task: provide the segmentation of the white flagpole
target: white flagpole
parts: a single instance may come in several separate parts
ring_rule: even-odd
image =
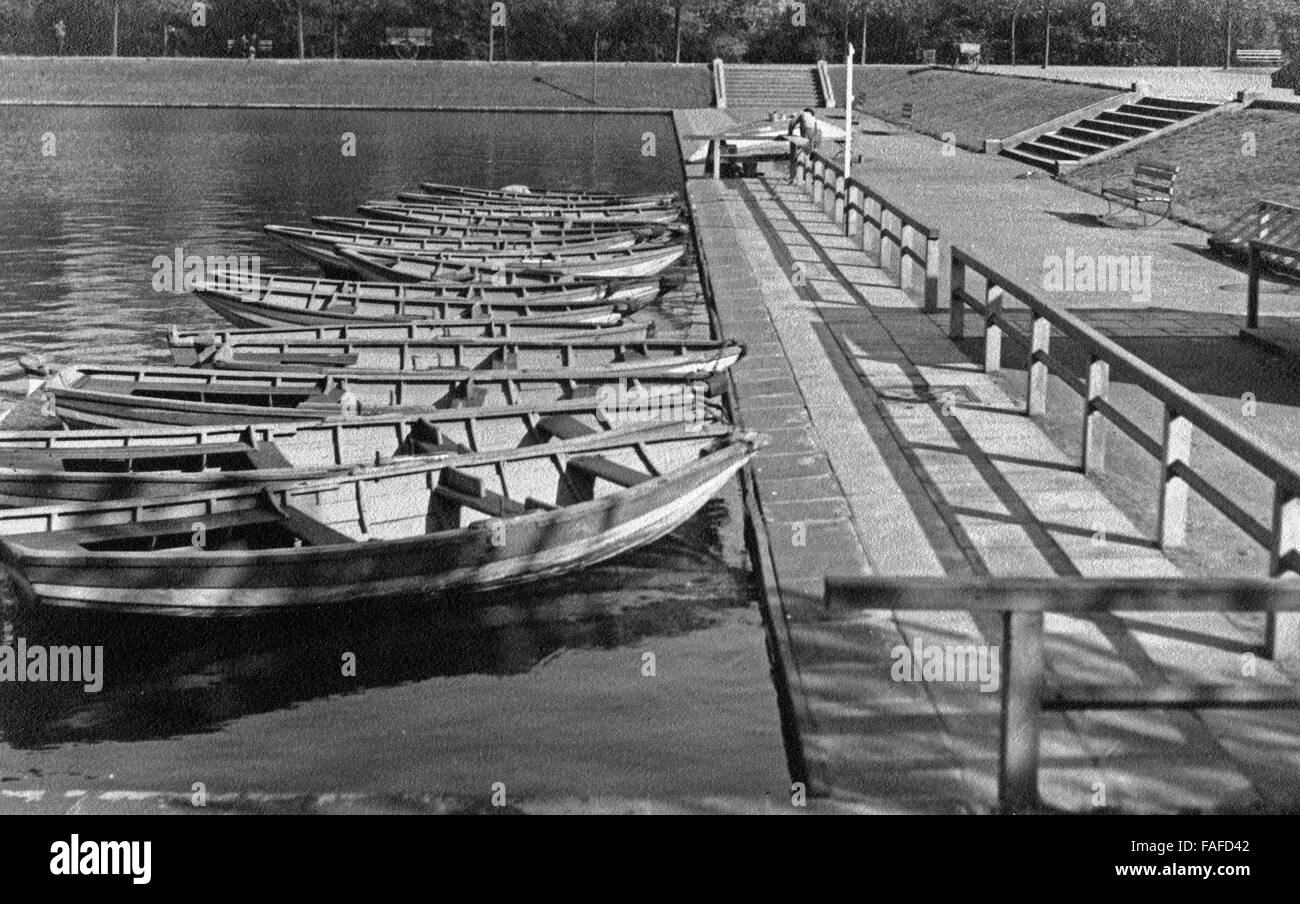
[[[850,177],[851,173],[853,125],[852,117],[853,97],[853,65],[855,49],[851,42],[848,47],[846,73],[846,85],[844,102],[845,112],[844,173],[846,181]]]

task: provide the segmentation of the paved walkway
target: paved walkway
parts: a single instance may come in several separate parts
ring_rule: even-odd
[[[1111,67],[1089,66],[1053,66],[1045,70],[1039,65],[983,65],[980,71],[1112,86],[1126,91],[1134,81],[1151,83],[1153,93],[1160,96],[1224,101],[1233,100],[1240,91],[1269,91],[1273,69],[1265,68],[1224,70],[1220,68],[1200,67]]]
[[[835,798],[884,812],[979,811],[994,805],[997,744],[997,695],[951,684],[891,681],[892,650],[909,643],[998,644],[997,621],[957,613],[903,618],[879,611],[826,613],[819,602],[826,574],[1171,575],[1178,571],[1100,491],[1083,477],[996,381],[985,375],[797,189],[754,180],[721,183],[699,180],[688,190],[723,333],[746,342],[750,353],[735,372],[738,418],[773,437],[753,468],[777,598],[773,624],[788,625],[788,679],[810,781]],[[1103,782],[1107,806],[1132,811],[1293,806],[1290,783],[1298,764],[1288,717],[1256,714],[1201,715],[1124,712],[1049,717],[1044,742],[1043,793],[1049,805],[1071,811],[1094,809]],[[1052,671],[1062,680],[1152,681],[1193,673],[1198,681],[1234,680],[1241,652],[1258,642],[1257,625],[1219,617],[1072,620],[1048,618]],[[1265,664],[1266,680],[1285,680]]]

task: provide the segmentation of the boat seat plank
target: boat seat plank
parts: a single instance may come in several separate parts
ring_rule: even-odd
[[[594,435],[595,431],[572,415],[562,414],[545,417],[538,421],[537,426],[538,431],[554,439],[567,440]]]
[[[346,544],[352,545],[358,543],[355,539],[338,531],[302,510],[290,505],[277,505],[276,507],[283,517],[284,524],[295,536],[303,541],[306,546],[328,546]]]
[[[496,517],[502,518],[525,513],[528,509],[525,505],[494,492],[485,490],[482,495],[473,495],[457,491],[446,486],[440,485],[434,489],[434,494],[437,498]]]
[[[651,476],[598,455],[588,455],[569,459],[568,468],[588,477],[599,478],[622,487],[632,487],[651,479]]]
[[[249,451],[247,457],[249,462],[257,469],[283,469],[292,468],[293,464],[285,457],[279,448],[272,442],[263,442],[258,444]]]

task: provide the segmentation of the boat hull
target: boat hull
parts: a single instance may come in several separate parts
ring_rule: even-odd
[[[605,496],[551,510],[540,510],[507,519],[485,519],[459,528],[399,539],[377,539],[280,549],[225,552],[174,548],[165,553],[41,546],[42,534],[21,533],[23,523],[39,524],[50,517],[38,509],[11,520],[0,543],[0,557],[15,575],[23,601],[37,606],[178,617],[237,617],[289,609],[336,607],[387,598],[419,596],[433,599],[559,577],[654,541],[681,526],[718,493],[755,452],[752,440],[735,439],[689,464]],[[152,503],[156,517],[203,518],[244,506],[241,512],[271,506],[308,505],[312,512],[323,512],[356,497],[359,478],[226,497],[211,493]]]

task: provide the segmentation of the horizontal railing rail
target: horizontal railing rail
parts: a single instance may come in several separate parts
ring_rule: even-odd
[[[1257,682],[1145,685],[1047,684],[1044,637],[1045,612],[1082,616],[1116,612],[1213,613],[1300,613],[1300,583],[1263,580],[1024,578],[826,578],[825,604],[831,606],[902,611],[955,611],[1001,615],[1000,675],[1001,715],[998,788],[999,808],[1005,812],[1029,812],[1041,806],[1039,786],[1041,715],[1045,711],[1160,708],[1181,709],[1231,708],[1254,709],[1300,708],[1300,697],[1292,686]]]
[[[966,308],[974,311],[984,320],[984,371],[1000,371],[1004,336],[1026,350],[1026,415],[1046,415],[1049,376],[1053,374],[1084,399],[1081,469],[1089,475],[1105,471],[1106,423],[1114,426],[1160,462],[1156,543],[1163,549],[1186,545],[1189,492],[1193,491],[1269,552],[1272,576],[1300,575],[1300,472],[1289,456],[1265,439],[1248,434],[1193,393],[1072,314],[1049,305],[958,246],[951,251],[950,338],[960,340],[964,335]],[[1199,431],[1273,484],[1273,510],[1270,524],[1262,523],[1192,466],[1191,455],[1193,431]],[[1157,441],[1109,401],[1109,384],[1117,371],[1164,406],[1162,435]],[[1300,619],[1268,617],[1265,644],[1270,657],[1285,649],[1288,655],[1300,654]],[[1075,374],[1051,349],[1052,327],[1082,348],[1090,361],[1086,375]],[[1005,315],[1004,304],[1009,297],[1029,310],[1030,328],[1027,335]],[[973,273],[984,281],[983,298],[978,298],[966,288]]]
[[[846,176],[842,166],[814,149],[794,147],[791,152],[794,156],[796,183],[809,185],[813,200],[844,227],[846,236],[859,237],[862,249],[876,254],[881,268],[895,278],[903,290],[919,286],[923,297],[923,309],[927,312],[938,311],[941,258],[939,229],[923,222],[858,179]]]

